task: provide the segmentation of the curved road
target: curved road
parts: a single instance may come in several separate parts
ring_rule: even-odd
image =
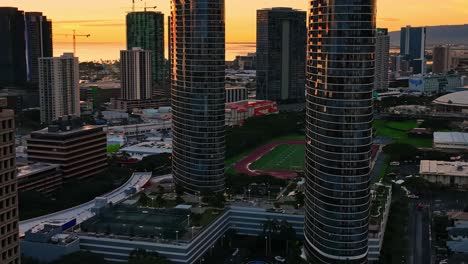
[[[47,215],[22,221],[19,224],[19,232],[21,237],[25,232],[32,229],[40,227],[47,222],[67,222],[73,219],[76,219],[78,225],[96,214],[91,210],[95,205],[95,199],[86,203],[67,209]],[[123,185],[117,189],[107,194],[101,196],[98,198],[106,198],[108,203],[113,202],[111,203],[115,204],[124,200],[132,195],[125,192],[131,188],[135,188],[139,192],[144,185],[151,179],[153,173],[144,173],[134,173],[130,179]],[[172,175],[164,175],[154,178],[155,183],[156,182],[172,178]]]

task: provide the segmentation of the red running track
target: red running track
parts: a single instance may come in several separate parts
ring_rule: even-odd
[[[265,155],[270,152],[275,148],[280,145],[287,144],[305,144],[305,140],[288,140],[286,141],[279,141],[270,143],[263,146],[257,149],[248,156],[243,159],[234,165],[235,172],[246,174],[250,176],[269,175],[277,178],[286,179],[291,179],[297,177],[298,175],[295,171],[281,170],[254,170],[250,169],[250,165],[256,161],[260,159]]]
[[[277,178],[284,179],[292,179],[298,176],[297,172],[293,171],[285,170],[254,170],[250,169],[250,165],[257,161],[270,152],[275,148],[280,145],[287,144],[289,145],[294,144],[306,144],[305,140],[288,140],[286,141],[279,141],[270,143],[263,146],[257,149],[249,155],[234,165],[234,168],[236,172],[245,174],[250,176],[269,175]],[[371,152],[372,160],[376,159],[379,149],[379,145],[372,145]]]

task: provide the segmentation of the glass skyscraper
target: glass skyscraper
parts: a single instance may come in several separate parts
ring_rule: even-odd
[[[153,12],[146,11],[142,12],[132,12],[128,14],[126,18],[127,32],[127,50],[132,50],[132,48],[138,47],[152,52],[152,82],[154,83],[163,84],[165,79],[164,41],[164,15],[159,12]]]
[[[331,264],[342,263],[350,264],[367,263],[370,193],[369,182],[372,136],[373,106],[372,96],[375,66],[375,0],[311,0],[310,9],[306,81],[307,96],[306,111],[306,189],[305,246],[308,262],[316,264],[326,263]]]
[[[257,82],[256,91],[257,99],[279,101],[291,101],[304,102],[305,98],[305,92],[304,87],[305,81],[306,43],[307,31],[306,22],[307,12],[296,10],[290,8],[279,7],[277,8],[257,10],[257,54],[256,52]]]
[[[173,174],[177,184],[192,192],[219,192],[225,189],[224,170],[225,144],[225,29],[224,0],[171,0],[170,41],[171,85],[173,122],[172,126],[173,138]]]
[[[405,56],[406,60],[409,60],[410,65],[413,69],[413,73],[417,74],[426,73],[425,47],[426,48],[426,27],[415,27],[407,26],[402,28],[401,27],[400,50],[400,54]]]

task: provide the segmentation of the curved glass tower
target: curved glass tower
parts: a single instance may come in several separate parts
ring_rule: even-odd
[[[348,264],[367,263],[368,241],[368,228],[370,197],[369,182],[372,136],[373,109],[372,94],[374,78],[375,22],[375,0],[312,0],[310,7],[306,87],[307,95],[306,135],[307,139],[306,158],[306,220],[305,224],[306,252],[310,263],[344,263]]]
[[[196,192],[219,192],[225,189],[224,170],[225,144],[225,29],[224,0],[171,0],[170,38],[171,85],[173,123],[172,127],[173,135],[173,173],[176,183],[184,187],[187,191]]]

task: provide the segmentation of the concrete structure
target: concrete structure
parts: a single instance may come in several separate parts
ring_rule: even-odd
[[[20,191],[35,191],[45,193],[49,193],[55,190],[61,186],[62,182],[62,174],[60,170],[60,165],[55,164],[41,163],[34,163],[26,166],[17,167],[18,189]]]
[[[246,101],[226,104],[226,111],[225,109],[226,116],[225,118],[226,122],[226,126],[239,126],[243,124],[246,119],[253,117],[279,113],[278,107],[276,103],[271,101],[263,100],[248,100]]]
[[[127,50],[130,50],[135,47],[139,47],[143,49],[151,52],[151,84],[157,83],[162,84],[165,79],[164,41],[164,15],[160,12],[150,12],[145,10],[144,12],[129,12],[126,17]]]
[[[377,183],[374,187],[372,191],[371,214],[370,218],[369,231],[369,246],[368,259],[370,263],[378,263],[380,257],[380,253],[383,245],[386,228],[390,211],[391,204],[392,200],[392,186],[388,186]]]
[[[138,100],[134,100],[116,99],[112,98],[110,102],[109,108],[110,110],[121,111],[132,111],[135,109],[140,109],[157,108],[171,105],[170,101],[166,99],[154,99]]]
[[[247,88],[243,87],[226,87],[226,103],[232,103],[237,102],[244,101],[248,99],[248,92]]]
[[[433,103],[436,107],[437,111],[441,112],[458,113],[467,113],[468,115],[468,91],[459,91],[461,92],[456,92],[445,95],[442,96],[434,100]]]
[[[37,87],[39,83],[39,58],[46,57],[53,57],[52,30],[52,22],[40,12],[25,12],[26,48],[27,77],[28,82]]]
[[[306,20],[306,12],[287,8],[277,8],[257,10],[257,49],[256,54],[257,58],[257,82],[256,95],[258,100],[285,101],[294,101],[303,102],[305,99],[305,93],[304,86],[305,82],[306,40],[307,35]]]
[[[402,28],[401,27],[400,48],[400,54],[404,56],[409,63],[410,67],[412,67],[412,72],[415,74],[426,74],[426,61],[425,57],[426,39],[426,27],[415,27],[407,26]]]
[[[17,181],[16,176],[15,153],[15,140],[14,136],[15,130],[14,111],[5,108],[7,103],[5,98],[0,98],[0,220],[0,239],[1,243],[0,250],[0,263],[11,264],[15,264],[20,262],[20,255],[18,229],[18,219],[19,221],[18,210]]]
[[[64,53],[62,56],[58,57],[39,58],[39,88],[41,120],[42,123],[50,123],[58,118],[62,116],[71,115],[80,116],[79,85],[79,65],[78,58],[74,57],[72,53]]]
[[[56,121],[47,128],[42,130],[32,132],[27,140],[27,146],[28,160],[31,162],[41,162],[59,164],[62,172],[64,180],[75,178],[80,179],[91,177],[96,175],[103,171],[107,168],[107,153],[106,134],[100,126],[82,126],[80,118],[72,118],[70,115],[67,119]]]
[[[466,151],[468,150],[468,133],[452,132],[434,132],[433,147],[436,149],[447,151],[459,152]]]
[[[438,45],[440,46],[435,46],[433,49],[433,57],[432,72],[435,73],[439,73],[443,74],[448,72],[448,71],[452,69],[452,55],[451,46],[447,45]]]
[[[165,153],[172,153],[172,144],[171,140],[165,140],[163,141],[147,141],[126,147],[121,149],[120,151],[128,154],[131,158],[135,158],[140,160],[147,156],[160,154]]]
[[[468,188],[468,163],[464,162],[449,162],[445,161],[425,160],[421,160],[420,165],[420,176],[430,182],[440,184],[447,186],[462,188]]]
[[[380,92],[387,92],[389,85],[389,76],[390,56],[389,52],[390,48],[390,37],[388,34],[388,29],[384,28],[378,28],[376,34],[376,42],[375,47],[376,45],[375,56],[375,72],[374,89]]]
[[[144,100],[151,99],[152,91],[152,52],[150,51],[135,47],[130,50],[123,50],[120,52],[121,72],[121,98],[125,100]]]
[[[237,55],[233,63],[233,66],[235,69],[243,71],[244,70],[255,70],[256,68],[256,53],[249,53],[246,55]]]
[[[199,0],[195,1],[173,0],[171,4],[170,33],[170,48],[172,107],[173,122],[172,126],[173,138],[173,173],[176,183],[191,192],[222,192],[225,187],[225,96],[225,0]]]
[[[109,135],[119,135],[125,138],[140,137],[144,136],[145,134],[161,132],[164,130],[167,130],[171,128],[171,120],[163,120],[165,121],[146,123],[132,125],[118,126],[111,126],[104,129]]]
[[[409,91],[415,93],[419,93],[423,95],[430,96],[455,90],[462,87],[461,82],[461,77],[457,74],[430,74],[428,75],[414,75],[409,78]]]
[[[316,0],[310,2],[309,27],[306,82],[307,97],[306,108],[306,150],[305,173],[306,177],[305,228],[305,252],[309,263],[319,264],[332,263],[362,264],[367,262],[369,250],[369,227],[370,183],[373,110],[373,96],[375,65],[375,49],[376,1],[370,0],[337,1]]]

